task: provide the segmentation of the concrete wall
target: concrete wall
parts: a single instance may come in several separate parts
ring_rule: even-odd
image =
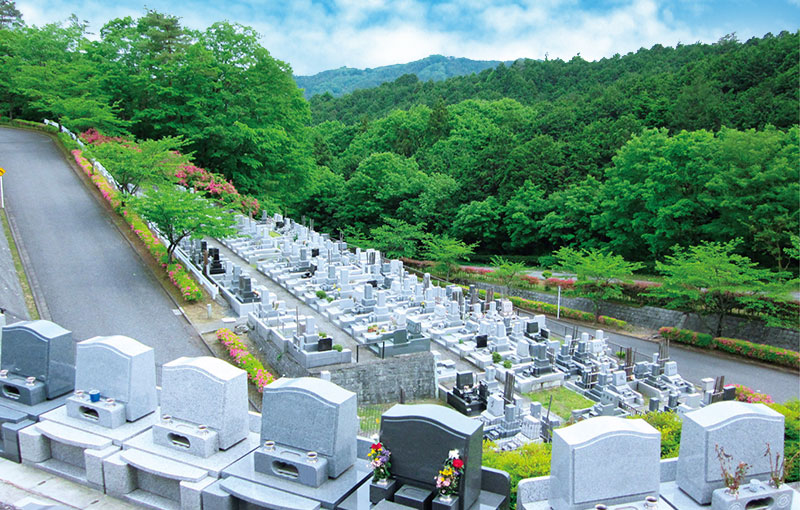
[[[600,314],[625,321],[634,326],[655,330],[664,326],[676,327],[701,332],[712,333],[704,323],[703,319],[694,314],[687,314],[683,312],[650,306],[637,307],[613,303],[605,303],[601,306]],[[742,339],[797,351],[800,347],[800,331],[782,328],[766,327],[763,322],[746,320],[734,317],[727,317],[723,322],[723,336]],[[531,300],[557,304],[557,296],[550,294],[512,288],[509,294]],[[561,304],[565,307],[593,313],[594,309],[591,300],[583,298],[567,297],[562,296]],[[477,287],[483,289],[493,289],[496,295],[505,295],[505,287],[482,283],[475,283]],[[715,320],[708,317],[707,322],[713,325]]]
[[[359,405],[398,402],[400,398],[400,387],[404,390],[407,401],[435,398],[435,363],[431,352],[423,352],[396,356],[385,359],[372,359],[372,355],[364,355],[359,363],[353,363],[325,366],[309,370],[300,365],[292,356],[261,332],[251,329],[250,336],[269,365],[282,376],[295,377],[313,376],[318,377],[321,370],[328,370],[331,374],[331,381],[357,394]]]

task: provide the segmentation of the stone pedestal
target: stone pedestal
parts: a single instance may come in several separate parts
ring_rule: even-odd
[[[384,483],[372,481],[369,487],[369,499],[372,504],[376,504],[381,501],[387,499],[391,499],[397,489],[397,481],[394,479],[387,479],[381,482]]]
[[[784,484],[781,488],[777,489],[771,486],[753,480],[749,485],[740,488],[737,494],[731,494],[727,488],[720,488],[713,491],[712,498],[711,510],[739,510],[743,508],[757,508],[763,510],[789,510],[792,505],[793,491],[789,486]]]
[[[432,510],[456,510],[458,507],[458,496],[450,496],[449,498],[441,495],[438,495],[432,502]]]

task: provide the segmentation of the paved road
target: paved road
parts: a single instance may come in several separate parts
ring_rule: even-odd
[[[7,169],[4,178],[6,205],[9,214],[14,220],[53,321],[72,331],[76,341],[99,335],[123,334],[155,348],[156,363],[160,365],[181,356],[196,356],[209,354],[201,340],[184,318],[173,313],[175,306],[148,268],[114,226],[106,212],[65,161],[62,154],[49,137],[33,132],[0,128],[0,167]]]
[[[777,401],[782,402],[791,398],[800,398],[800,379],[798,375],[757,365],[685,349],[673,343],[670,346],[670,359],[678,362],[678,371],[687,380],[697,385],[702,378],[724,375],[726,383],[733,383],[745,385],[757,391],[769,394]],[[658,351],[658,344],[625,335],[605,332],[610,342],[626,347],[633,347],[639,353],[649,356]],[[555,334],[562,335],[566,330],[570,334],[575,326],[570,323],[561,322],[548,317],[548,325]],[[595,328],[581,327],[579,331],[593,334]]]

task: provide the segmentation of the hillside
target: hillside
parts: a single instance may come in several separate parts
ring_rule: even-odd
[[[496,67],[501,61],[483,61],[437,55],[432,55],[423,59],[403,64],[397,64],[369,69],[359,69],[344,67],[338,69],[328,70],[309,76],[293,76],[299,88],[304,89],[304,95],[308,99],[315,95],[328,92],[336,97],[361,89],[375,87],[383,83],[392,81],[406,74],[416,75],[420,81],[441,81],[452,77],[478,73],[486,69]]]

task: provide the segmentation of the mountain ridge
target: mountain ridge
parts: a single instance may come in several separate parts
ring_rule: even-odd
[[[304,89],[304,94],[307,99],[319,94],[329,93],[335,97],[341,96],[360,89],[376,87],[383,83],[392,81],[401,76],[408,74],[414,74],[422,81],[439,81],[452,77],[478,73],[486,69],[495,67],[501,63],[509,64],[514,61],[488,60],[474,60],[463,57],[458,57],[438,55],[431,55],[422,59],[406,63],[362,69],[343,66],[337,69],[326,70],[312,75],[297,75],[293,77],[299,88]]]

